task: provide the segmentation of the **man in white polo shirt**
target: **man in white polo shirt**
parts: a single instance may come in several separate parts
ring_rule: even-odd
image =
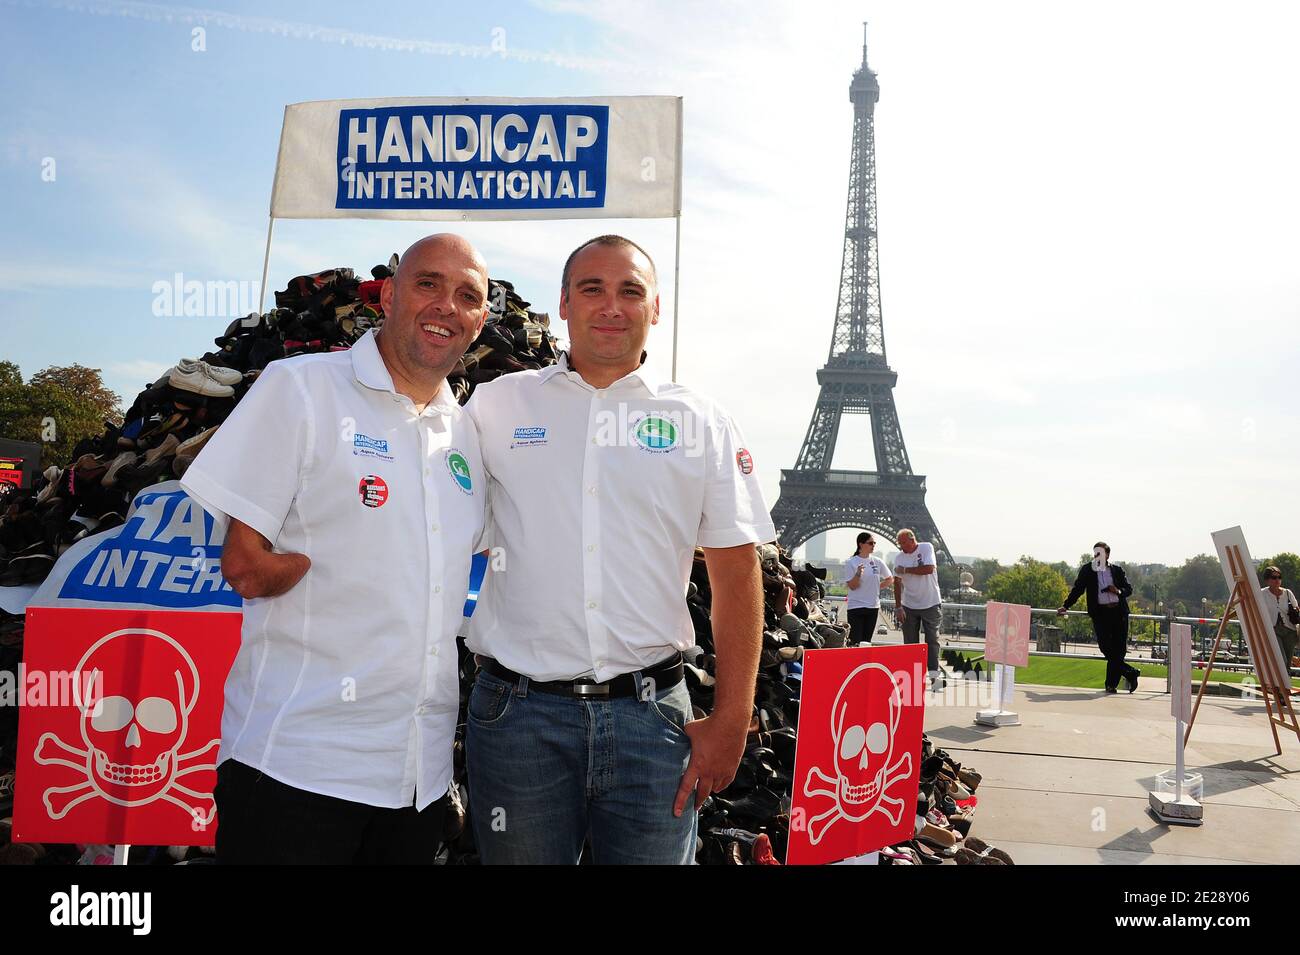
[[[181,485],[213,515],[229,522],[222,557],[223,573],[244,601],[241,645],[226,684],[216,799],[218,813],[217,858],[220,863],[432,863],[440,837],[458,707],[456,636],[466,598],[472,552],[482,532],[485,487],[475,431],[444,379],[477,335],[487,315],[488,274],[482,259],[466,240],[446,233],[424,239],[409,248],[380,294],[386,322],[346,352],[289,358],[271,363],[186,472]]]
[[[928,650],[928,668],[932,689],[941,689],[943,685],[943,673],[939,663],[939,629],[941,621],[941,596],[936,571],[936,556],[931,542],[918,542],[913,531],[905,528],[898,532],[899,552],[895,553],[893,560],[895,603],[897,615],[907,644],[918,643],[923,627]]]
[[[776,537],[749,453],[734,422],[713,401],[657,377],[644,366],[644,344],[659,315],[655,265],[641,248],[623,237],[603,236],[581,245],[568,259],[562,280],[560,314],[568,326],[571,349],[555,367],[505,376],[478,388],[466,408],[477,425],[491,496],[488,536],[501,558],[484,585],[467,642],[481,663],[468,706],[467,754],[471,811],[477,845],[484,863],[576,863],[589,836],[594,863],[686,864],[694,858],[697,808],[710,793],[729,784],[743,754],[753,703],[762,625],[761,579],[755,544]],[[711,620],[716,652],[715,706],[710,716],[694,722],[680,659],[695,637],[684,597],[696,545],[703,548],[713,596]]]

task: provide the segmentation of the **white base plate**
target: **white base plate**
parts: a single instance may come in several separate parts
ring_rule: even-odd
[[[1004,726],[1020,725],[1021,721],[1018,714],[1010,711],[990,710],[977,711],[974,721],[978,724],[997,727]]]
[[[1174,799],[1174,794],[1151,792],[1149,796],[1150,809],[1164,822],[1182,825],[1198,826],[1203,824],[1203,806],[1186,795],[1180,800]]]

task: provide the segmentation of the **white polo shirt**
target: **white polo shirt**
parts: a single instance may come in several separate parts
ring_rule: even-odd
[[[926,575],[917,575],[900,573],[902,568],[936,564],[935,553],[931,542],[918,542],[916,548],[909,554],[898,551],[893,555],[893,567],[896,577],[902,581],[902,606],[907,609],[925,610],[940,604],[942,600],[938,580],[937,572]]]
[[[469,648],[537,681],[593,676],[600,682],[647,667],[694,643],[694,632],[684,598],[695,546],[723,548],[769,541],[776,537],[748,450],[736,425],[714,402],[679,385],[657,380],[643,367],[602,390],[593,388],[562,359],[544,370],[515,373],[477,387],[466,408],[477,427],[489,486],[488,536],[495,554],[470,627]]]
[[[444,795],[452,775],[452,749],[459,699],[455,637],[462,620],[473,550],[481,533],[486,489],[475,430],[445,384],[422,414],[407,397],[396,393],[371,332],[346,352],[285,359],[271,363],[185,473],[181,486],[218,518],[235,517],[268,538],[278,551],[303,553],[313,561],[303,580],[282,596],[244,601],[241,646],[226,683],[219,762],[232,757],[296,788],[380,807],[425,806]]]
[[[873,556],[861,557],[855,554],[845,562],[843,572],[844,583],[847,584],[855,575],[859,566],[863,566],[863,572],[857,589],[847,588],[846,609],[879,609],[881,584],[891,576],[887,567],[883,561]]]

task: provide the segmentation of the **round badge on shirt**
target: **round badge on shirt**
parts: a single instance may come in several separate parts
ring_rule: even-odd
[[[644,450],[657,453],[671,452],[680,442],[679,427],[670,419],[661,415],[650,414],[642,418],[635,426],[634,435],[637,444]]]
[[[452,448],[446,452],[445,459],[448,471],[456,484],[465,494],[473,495],[473,486],[470,466],[465,456],[458,449]]]
[[[751,454],[746,448],[741,448],[736,455],[737,465],[742,474],[749,475],[753,470],[753,459]]]
[[[386,483],[381,477],[372,474],[364,477],[360,480],[358,490],[361,502],[365,507],[376,508],[381,507],[388,499],[388,487]]]

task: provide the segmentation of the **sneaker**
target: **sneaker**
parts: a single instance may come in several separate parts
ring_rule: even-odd
[[[200,361],[189,366],[188,371],[179,365],[172,369],[168,376],[168,383],[175,388],[208,397],[230,397],[234,395],[233,387],[218,380],[212,373],[212,367]]]
[[[241,382],[243,377],[242,373],[234,369],[217,366],[204,361],[193,359],[181,359],[175,367],[183,373],[190,374],[197,370],[201,370],[220,384],[233,386]]]
[[[1139,671],[1134,670],[1125,677],[1128,691],[1131,694],[1138,688],[1138,681]]]

